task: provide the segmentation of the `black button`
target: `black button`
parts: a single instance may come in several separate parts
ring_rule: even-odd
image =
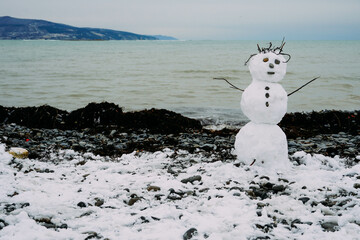
[[[269,93],[266,93],[265,96],[267,98],[269,98],[270,94],[269,96]]]
[[[270,89],[267,85],[265,88],[265,90],[269,90]]]
[[[267,102],[265,103],[266,107],[269,107],[269,102]]]

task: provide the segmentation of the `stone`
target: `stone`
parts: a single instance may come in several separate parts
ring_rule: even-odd
[[[193,238],[193,237],[198,235],[198,232],[196,228],[191,228],[185,232],[183,236],[183,240],[188,240]]]
[[[8,223],[1,219],[0,220],[0,230],[1,230],[5,227],[9,225]]]
[[[322,224],[321,222],[321,227],[325,230],[323,231],[330,232],[334,232],[338,230],[338,226],[339,227],[337,222],[323,222]]]
[[[132,197],[128,202],[129,207],[130,206],[134,205],[137,201],[141,200],[141,198],[136,196]]]
[[[80,202],[76,205],[81,208],[85,208],[86,206],[87,205],[83,202]]]
[[[147,187],[147,191],[154,191],[154,192],[162,190],[161,189],[161,188],[157,186],[153,186],[151,185]]]
[[[302,197],[297,200],[299,200],[303,202],[303,204],[304,204],[310,200],[310,198],[308,197]]]
[[[99,198],[95,198],[95,206],[99,207],[103,205],[104,203],[104,199]]]
[[[11,149],[10,147],[9,153],[12,155],[16,158],[23,159],[28,157],[29,153],[26,149],[17,147],[12,147]]]
[[[202,177],[199,175],[195,175],[197,176],[194,176],[187,178],[181,180],[181,182],[186,184],[190,182],[191,183],[195,182],[196,181],[201,181]]]

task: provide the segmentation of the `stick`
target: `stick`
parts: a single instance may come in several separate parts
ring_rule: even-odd
[[[219,80],[223,80],[227,82],[231,87],[232,88],[240,91],[244,91],[244,90],[237,87],[228,81],[227,79],[223,78],[214,78],[212,79]]]
[[[317,77],[311,80],[297,89],[294,91],[288,94],[287,96],[289,96],[293,94],[301,89],[312,82],[319,78],[321,78],[319,77],[321,76]]]
[[[252,160],[254,161],[248,166],[252,166],[256,161],[256,159]]]

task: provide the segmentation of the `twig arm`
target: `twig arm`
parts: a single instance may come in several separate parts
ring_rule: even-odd
[[[287,95],[288,96],[292,95],[293,94],[301,89],[312,82],[318,79],[319,78],[321,77],[317,77],[313,79],[308,82],[297,89]]]
[[[231,87],[232,88],[240,91],[244,91],[244,90],[237,87],[228,81],[227,79],[223,78],[212,78],[215,80],[223,80],[228,83]]]

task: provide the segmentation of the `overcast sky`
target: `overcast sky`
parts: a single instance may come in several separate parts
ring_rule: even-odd
[[[79,27],[100,27],[151,35],[159,34],[172,36],[186,40],[275,40],[280,39],[284,36],[288,40],[349,39],[360,40],[360,0],[214,0],[0,0],[0,16],[9,16],[21,18],[29,18],[42,19],[71,25]]]

